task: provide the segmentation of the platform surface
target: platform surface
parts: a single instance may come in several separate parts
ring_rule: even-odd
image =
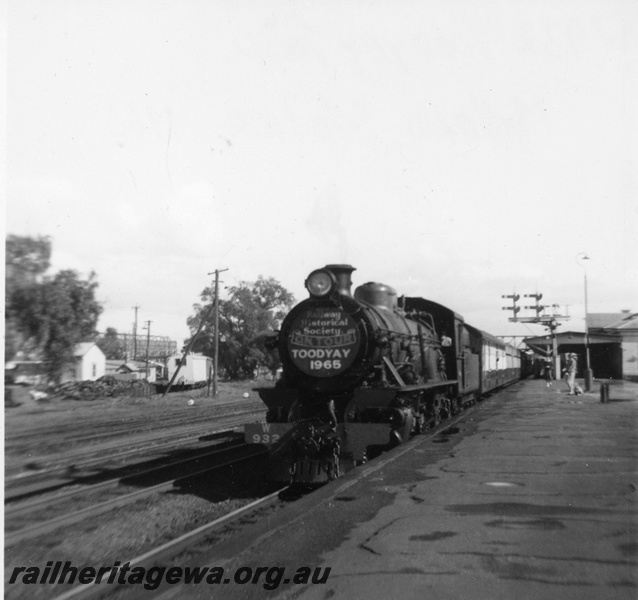
[[[258,597],[324,600],[329,598],[491,600],[534,599],[614,600],[638,598],[638,384],[626,382],[612,387],[610,403],[601,404],[599,391],[570,397],[561,381],[548,388],[543,380],[529,380],[515,384],[479,405],[478,409],[443,434],[418,437],[387,458],[372,462],[321,490],[313,500],[303,499],[309,510],[285,523],[272,522],[272,532],[250,551],[235,558],[235,565],[281,565],[293,570],[301,565],[331,567],[329,579],[322,585],[287,585],[266,593],[260,586],[227,587],[226,597]],[[204,597],[200,588],[192,595]]]

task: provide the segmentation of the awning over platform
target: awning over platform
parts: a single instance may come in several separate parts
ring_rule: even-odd
[[[596,378],[622,378],[622,338],[616,334],[590,334],[588,347],[591,367]],[[577,375],[582,377],[586,362],[587,350],[584,332],[564,332],[556,334],[557,354],[562,355],[568,353],[576,353],[578,357],[578,368]],[[552,351],[552,335],[541,336],[526,338],[522,341],[531,349],[537,353],[549,355]]]
[[[555,335],[559,353],[561,350],[561,346],[585,345],[585,332],[562,332]],[[589,345],[602,344],[614,344],[621,343],[619,337],[615,335],[595,335],[589,334]],[[526,338],[522,341],[530,347],[543,347],[552,345],[552,335],[541,336]]]

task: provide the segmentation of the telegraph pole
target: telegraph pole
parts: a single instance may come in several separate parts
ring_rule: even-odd
[[[586,358],[585,383],[585,391],[591,391],[593,386],[593,372],[591,368],[590,355],[590,344],[588,320],[588,299],[587,276],[585,271],[584,280],[584,287],[585,293],[584,297],[585,301],[585,336]]]
[[[220,270],[218,269],[214,271],[215,276],[214,299],[214,345],[213,368],[213,380],[212,384],[213,390],[213,397],[216,397],[218,392],[217,388],[218,376],[218,355],[219,333],[219,273],[229,270],[227,269]],[[209,273],[210,275],[214,273]]]
[[[150,335],[150,326],[152,322],[152,321],[148,320],[147,322],[146,320],[147,325],[146,327],[147,331],[147,335],[146,356],[146,378],[148,381],[149,375],[149,357]]]
[[[141,307],[137,305],[132,308],[135,310],[135,317],[133,331],[133,341],[134,345],[133,360],[136,360],[137,350],[137,333],[138,313],[138,309]]]
[[[184,351],[181,359],[169,383],[162,396],[163,399],[170,390],[182,366],[184,365],[186,357],[195,343],[213,309],[217,314],[218,306],[217,299],[218,295],[219,273],[229,270],[227,269],[214,271],[215,277],[215,299],[209,308],[202,316],[197,330]],[[215,337],[215,348],[217,348],[217,318],[216,316]],[[216,387],[216,381],[217,371],[215,362],[214,382]],[[216,388],[215,386],[214,395],[216,394]],[[217,352],[215,349],[215,356]],[[210,275],[214,273],[209,273]]]
[[[585,265],[578,261],[583,260],[590,260],[586,253],[579,253],[576,257],[577,263],[583,268],[584,276],[584,285],[585,329],[585,340],[586,362],[586,368],[584,373],[585,385],[585,391],[591,391],[593,386],[593,372],[591,368],[590,357],[590,345],[588,319],[588,290],[587,273]]]

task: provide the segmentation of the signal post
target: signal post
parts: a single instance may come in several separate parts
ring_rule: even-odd
[[[561,325],[560,320],[568,320],[569,316],[554,314],[548,315],[542,314],[547,306],[539,303],[543,296],[540,292],[535,294],[525,294],[524,298],[534,298],[536,302],[533,306],[525,306],[525,310],[534,310],[537,316],[527,317],[518,317],[518,313],[522,308],[516,304],[521,298],[520,294],[502,295],[502,298],[508,298],[512,299],[512,306],[502,307],[505,310],[509,310],[513,311],[513,316],[508,319],[511,322],[531,323],[540,324],[549,329],[552,342],[551,358],[553,363],[554,369],[555,379],[559,381],[561,371],[560,358],[558,354],[557,348],[556,329]],[[558,305],[551,305],[554,307]]]

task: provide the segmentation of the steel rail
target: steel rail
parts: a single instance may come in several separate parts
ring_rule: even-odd
[[[260,402],[254,399],[248,400],[236,399],[230,401],[207,405],[199,404],[193,410],[194,416],[190,418],[183,414],[183,410],[175,410],[157,413],[162,408],[151,407],[150,410],[157,412],[152,416],[154,425],[170,424],[174,418],[181,419],[186,423],[190,421],[196,421],[200,413],[206,413],[206,417],[210,417],[219,409],[237,408],[244,410],[254,404],[255,410],[259,408]],[[21,429],[17,432],[9,432],[6,442],[18,442],[23,439],[29,440],[35,436],[55,434],[60,436],[77,434],[78,423],[73,424],[65,423],[53,428],[49,425]],[[127,428],[120,430],[126,433],[138,431],[141,427],[144,431],[149,423],[149,411],[143,416],[134,415],[126,417]],[[78,424],[83,425],[90,425],[100,430],[105,429],[109,430],[112,426],[112,422],[105,420],[95,424],[91,418],[84,418]],[[232,416],[238,413],[222,413],[218,416]]]
[[[207,535],[218,526],[235,517],[243,514],[279,496],[289,486],[285,486],[275,492],[203,526],[135,558],[129,561],[123,561],[122,565],[128,562],[130,567],[155,565],[160,561],[174,556]],[[419,444],[429,441],[470,416],[476,411],[480,410],[487,403],[481,402],[467,408],[460,413],[444,421],[427,433],[414,437],[412,441]],[[404,448],[398,447],[385,458],[380,457],[370,464],[359,467],[362,476],[367,477],[394,461],[402,455],[412,450],[415,444],[407,443]],[[86,584],[82,587],[78,586],[54,598],[53,600],[83,600],[108,591],[102,584]],[[355,480],[343,483],[339,488],[339,493],[355,484]],[[486,396],[485,400],[492,400]]]
[[[18,543],[38,537],[62,527],[78,523],[89,517],[95,517],[135,502],[140,499],[153,495],[162,491],[172,489],[177,481],[193,478],[227,466],[236,464],[265,454],[266,450],[260,449],[252,454],[192,473],[140,490],[76,511],[71,514],[66,514],[32,526],[12,532],[5,532],[5,549]]]
[[[129,563],[131,568],[138,566],[149,565],[168,557],[172,557],[190,545],[205,537],[220,526],[278,498],[281,493],[289,487],[285,486],[278,490],[229,513],[222,517],[218,518],[151,550],[132,559],[124,561],[120,564]],[[106,592],[103,583],[86,584],[82,587],[77,586],[54,598],[53,600],[68,600],[72,598],[88,598],[94,594]]]
[[[10,505],[6,508],[4,513],[6,522],[7,517],[14,517],[49,506],[53,503],[57,503],[82,494],[89,494],[97,490],[114,488],[134,477],[142,477],[157,472],[174,467],[181,464],[185,464],[220,454],[237,449],[246,443],[242,440],[237,440],[230,445],[214,450],[206,451],[189,458],[173,461],[151,468],[132,472],[122,476],[114,477],[98,483],[86,485],[80,488],[67,491],[53,497],[38,497],[33,500],[24,502],[17,505]]]
[[[137,435],[133,437],[133,441],[128,441],[114,444],[104,443],[89,449],[90,453],[95,454],[99,452],[113,449],[129,447],[136,442],[141,444],[183,435],[185,432],[171,434],[165,431],[151,437],[145,437],[142,435]],[[227,430],[245,423],[244,419],[237,420],[238,416],[256,415],[264,411],[257,410],[253,411],[251,410],[220,417],[220,418],[227,418],[232,421],[223,427],[228,428],[219,430],[212,429],[213,425],[197,429],[195,435],[200,435],[208,432],[213,433]],[[59,459],[66,460],[86,456],[87,452],[87,448],[83,448],[63,454]],[[4,480],[13,480],[25,477],[29,477],[31,473],[19,473],[19,474],[8,476]],[[38,457],[13,463],[16,465],[37,461]],[[80,464],[89,464],[94,461],[98,461],[100,457],[97,457]],[[188,423],[181,426],[188,432]],[[38,471],[33,471],[33,475],[43,472],[40,470]],[[134,451],[124,453],[118,456],[129,454]],[[52,460],[47,455],[44,460]],[[61,469],[65,467],[55,467]],[[152,427],[149,431],[153,431]]]
[[[74,481],[71,477],[51,481],[51,475],[57,472],[67,472],[72,466],[75,470],[72,477],[77,477],[81,469],[94,464],[104,464],[131,455],[139,455],[145,452],[151,452],[162,451],[171,447],[196,441],[200,437],[199,433],[193,438],[181,438],[175,441],[155,447],[142,449],[138,448],[112,456],[98,457],[77,465],[63,465],[54,467],[49,470],[36,472],[28,479],[46,477],[45,482],[41,485],[34,483],[21,486],[13,490],[5,488],[5,504],[9,504],[24,498],[50,492],[73,485]],[[122,467],[134,468],[139,462],[125,463]],[[236,428],[228,430],[218,431],[213,433],[235,432]],[[185,450],[196,450],[185,445]]]
[[[194,410],[190,415],[176,414],[167,415],[158,419],[155,415],[151,421],[147,418],[138,422],[128,423],[126,427],[114,429],[112,422],[104,422],[93,425],[90,420],[83,424],[99,430],[93,431],[85,436],[79,436],[77,430],[68,432],[71,435],[65,434],[61,435],[64,441],[79,442],[96,439],[103,439],[107,440],[116,436],[128,436],[147,433],[180,427],[186,427],[200,423],[204,420],[211,421],[216,418],[222,419],[235,417],[239,415],[249,414],[262,411],[261,406],[253,409],[238,410],[234,412],[215,415],[211,412]]]
[[[57,464],[45,469],[18,474],[5,477],[5,482],[25,480],[62,471],[67,471],[70,467],[78,470],[94,464],[99,464],[114,460],[118,460],[124,457],[142,452],[155,452],[182,444],[187,444],[197,441],[202,437],[208,435],[239,433],[237,429],[246,424],[247,420],[243,419],[234,420],[226,424],[223,429],[211,429],[211,427],[205,427],[201,429],[182,431],[178,433],[166,435],[159,434],[150,438],[135,440],[115,445],[105,445],[93,450],[79,450],[59,457],[60,462],[65,460],[64,464]],[[79,463],[66,462],[89,454],[93,455],[110,450],[115,452],[111,454],[95,456]],[[168,438],[176,438],[175,440],[154,446],[154,443]],[[5,503],[11,501],[12,496],[5,496]],[[131,448],[120,453],[119,448]],[[149,446],[145,446],[141,444],[152,444]]]

